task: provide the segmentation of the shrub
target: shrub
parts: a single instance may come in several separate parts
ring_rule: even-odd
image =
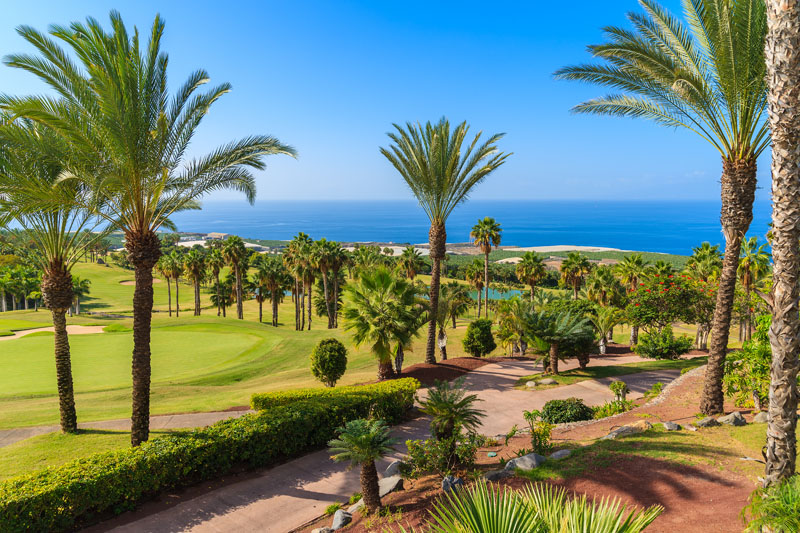
[[[345,372],[347,363],[347,349],[341,342],[334,338],[322,339],[316,346],[311,353],[311,369],[313,376],[329,387],[334,387],[336,383]]]
[[[594,419],[594,413],[591,407],[585,405],[581,399],[577,398],[569,398],[565,399],[557,399],[548,401],[544,406],[541,413],[542,420],[551,424],[567,423]]]
[[[492,322],[487,319],[477,319],[469,324],[467,331],[463,340],[463,346],[466,352],[476,357],[481,357],[487,355],[497,347],[491,330]]]
[[[677,359],[691,349],[693,341],[685,335],[680,337],[675,337],[671,326],[665,326],[661,332],[645,333],[640,336],[639,342],[633,350],[642,357],[656,359]]]
[[[771,319],[769,315],[756,318],[757,327],[752,339],[743,343],[742,349],[738,351],[733,351],[728,354],[724,363],[724,369],[723,384],[726,394],[733,397],[737,406],[742,407],[754,407],[759,411],[767,404],[769,390],[772,354],[768,336]]]
[[[290,405],[276,405],[267,410],[222,421],[205,428],[158,437],[138,447],[97,454],[0,483],[0,532],[73,530],[94,520],[99,516],[131,510],[139,501],[164,491],[187,486],[228,473],[235,468],[268,466],[323,447],[346,421],[369,416],[375,405],[375,398],[367,394],[330,394],[329,395],[293,401]],[[373,391],[384,403],[398,397],[411,399],[419,384],[415,379],[395,381],[396,393]],[[398,422],[404,414],[399,408],[390,411],[399,416],[384,417],[389,422]]]
[[[251,399],[251,407],[256,410],[270,409],[279,406],[287,406],[299,401],[308,400],[318,400],[324,402],[331,398],[346,397],[360,398],[371,404],[372,416],[391,422],[400,419],[413,404],[415,391],[421,385],[415,378],[403,378],[368,385],[331,388],[312,388],[252,394]]]
[[[663,382],[657,382],[652,385],[650,389],[643,394],[643,397],[647,400],[654,398],[661,394],[664,386]]]
[[[445,381],[435,381],[435,385],[428,389],[427,398],[419,400],[420,410],[431,417],[430,427],[432,436],[439,439],[447,439],[459,433],[463,429],[469,432],[475,432],[481,423],[481,419],[485,417],[484,411],[474,408],[475,403],[481,400],[474,394],[470,394],[463,388],[464,378],[462,377],[452,383]]]
[[[600,419],[626,412],[634,408],[635,406],[634,402],[627,400],[614,400],[593,408],[594,416],[595,419]]]
[[[412,479],[432,473],[443,477],[453,474],[459,470],[468,470],[474,467],[477,449],[484,444],[484,438],[474,433],[456,435],[447,439],[408,440],[406,444],[408,449],[407,457],[401,467],[401,472],[404,477]]]
[[[626,399],[626,395],[630,391],[626,383],[620,380],[616,380],[611,382],[609,386],[610,390],[614,393],[615,397],[615,401],[622,401]]]
[[[548,455],[552,450],[553,446],[550,441],[553,424],[552,424],[541,419],[541,412],[537,410],[531,411],[524,411],[523,416],[529,425],[531,437],[532,451],[541,455]]]
[[[749,515],[750,519],[746,531],[753,532],[771,531],[777,533],[786,533],[800,531],[800,475],[795,475],[786,481],[774,487],[756,490],[751,496],[749,504],[742,512],[743,519]]]

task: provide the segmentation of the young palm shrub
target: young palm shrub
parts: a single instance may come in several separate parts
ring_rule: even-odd
[[[599,338],[599,348],[600,354],[606,354],[607,349],[608,335],[614,327],[622,322],[624,318],[624,311],[613,307],[598,307],[596,315],[590,316],[590,320]]]
[[[792,533],[800,531],[800,475],[795,475],[786,481],[769,488],[763,488],[756,491],[751,495],[749,503],[742,512],[742,517],[748,519],[747,532],[758,533],[764,532],[781,533]]]
[[[479,145],[481,133],[477,134],[471,142],[467,141],[469,126],[464,121],[451,131],[450,122],[443,117],[438,123],[414,124],[408,122],[404,128],[394,123],[395,132],[388,134],[393,144],[380,150],[402,176],[430,220],[429,242],[432,265],[429,298],[430,318],[437,315],[441,266],[441,262],[445,256],[446,234],[446,221],[454,209],[465,200],[472,189],[503,164],[509,155],[498,151],[496,144],[504,134],[495,134]],[[429,323],[425,363],[435,364],[436,330],[435,320]]]
[[[451,438],[463,430],[474,432],[480,427],[481,419],[485,417],[485,412],[474,407],[475,403],[481,400],[474,394],[468,394],[464,386],[464,378],[459,378],[453,382],[441,381],[436,381],[434,386],[428,389],[427,398],[418,400],[422,411],[431,417],[430,427],[433,437],[442,440]]]
[[[477,224],[472,227],[470,235],[474,242],[475,246],[479,248],[484,254],[484,298],[487,304],[485,310],[485,317],[488,318],[488,309],[489,269],[489,257],[492,247],[496,247],[500,245],[502,234],[502,229],[499,223],[494,219],[490,217],[485,217],[484,219],[480,219]]]
[[[565,343],[578,341],[578,340],[593,336],[592,326],[588,319],[567,311],[556,314],[544,311],[529,314],[527,321],[526,328],[529,338],[538,338],[549,345],[549,352],[547,373],[559,374],[558,368],[560,353],[560,349]],[[582,360],[580,365],[585,366]]]
[[[340,430],[338,438],[331,440],[328,444],[333,460],[337,462],[350,462],[350,467],[361,466],[360,476],[362,497],[368,513],[374,513],[380,511],[382,507],[379,490],[378,477],[375,461],[394,451],[393,446],[398,442],[390,436],[390,429],[382,420],[371,420],[358,419],[347,422]]]

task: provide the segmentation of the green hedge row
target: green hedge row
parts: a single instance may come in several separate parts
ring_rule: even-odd
[[[294,401],[289,405],[277,405],[261,412],[219,422],[206,428],[156,438],[136,448],[97,454],[0,483],[0,531],[5,533],[36,531],[69,531],[103,517],[132,509],[140,501],[163,491],[191,485],[204,480],[220,476],[239,466],[260,467],[267,466],[323,447],[346,421],[367,416],[390,398],[410,400],[419,384],[415,379],[396,381],[382,393],[363,394],[355,393],[325,395]],[[398,423],[410,405],[410,401],[391,409],[384,408],[384,421]]]
[[[385,420],[393,420],[403,416],[406,411],[413,403],[415,390],[421,385],[415,378],[403,378],[369,385],[362,385],[331,388],[312,388],[254,394],[251,398],[251,407],[256,410],[263,410],[281,406],[292,405],[295,401],[314,400],[326,401],[331,398],[349,397],[360,398],[373,403],[373,417]]]

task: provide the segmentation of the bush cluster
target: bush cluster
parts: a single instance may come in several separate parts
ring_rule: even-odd
[[[492,331],[492,322],[487,319],[477,319],[469,324],[467,331],[463,340],[463,347],[466,352],[475,357],[481,357],[486,355],[493,351],[496,347],[496,343]]]
[[[325,446],[346,421],[369,416],[375,406],[393,403],[400,398],[411,399],[419,384],[414,378],[390,382],[388,387],[365,386],[366,393],[336,389],[321,389],[335,394],[318,395],[271,407],[260,412],[222,421],[206,428],[156,438],[135,448],[97,454],[0,483],[0,532],[39,531],[68,531],[91,522],[101,516],[130,510],[141,500],[163,491],[187,486],[228,473],[235,468],[268,466]],[[408,402],[386,411],[396,416],[381,416],[390,423],[399,421]]]
[[[567,423],[594,419],[594,412],[592,408],[584,404],[583,400],[579,398],[568,398],[566,399],[557,399],[548,401],[544,406],[541,412],[541,419],[546,422],[552,424]]]
[[[694,341],[686,336],[675,337],[671,326],[666,326],[659,332],[657,331],[649,334],[645,333],[640,336],[639,342],[633,350],[642,357],[656,359],[668,359],[675,360],[690,350]]]

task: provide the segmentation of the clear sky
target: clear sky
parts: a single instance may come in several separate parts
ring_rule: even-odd
[[[118,8],[127,24],[146,34],[157,12],[167,20],[163,48],[169,53],[171,87],[176,88],[194,68],[206,68],[213,82],[232,82],[233,91],[216,104],[204,122],[193,146],[195,153],[252,133],[272,134],[297,148],[300,158],[271,157],[267,171],[258,175],[258,199],[395,199],[411,197],[403,182],[379,151],[393,122],[436,120],[444,114],[453,122],[467,120],[475,131],[507,133],[499,146],[515,154],[473,194],[473,198],[498,199],[718,199],[720,163],[717,151],[690,132],[670,130],[645,121],[569,114],[570,106],[607,90],[553,79],[552,73],[561,66],[589,60],[586,45],[601,41],[601,26],[626,24],[625,12],[639,8],[634,0],[560,2],[306,1],[175,1],[22,1],[0,0],[0,55],[29,50],[13,29],[22,23],[44,30],[50,23],[65,23],[93,16],[106,23],[109,9]],[[40,92],[44,88],[26,73],[0,65],[0,91],[13,94]],[[764,156],[759,167],[760,201],[768,201],[769,160]],[[681,8],[678,0],[663,1],[675,13]]]

